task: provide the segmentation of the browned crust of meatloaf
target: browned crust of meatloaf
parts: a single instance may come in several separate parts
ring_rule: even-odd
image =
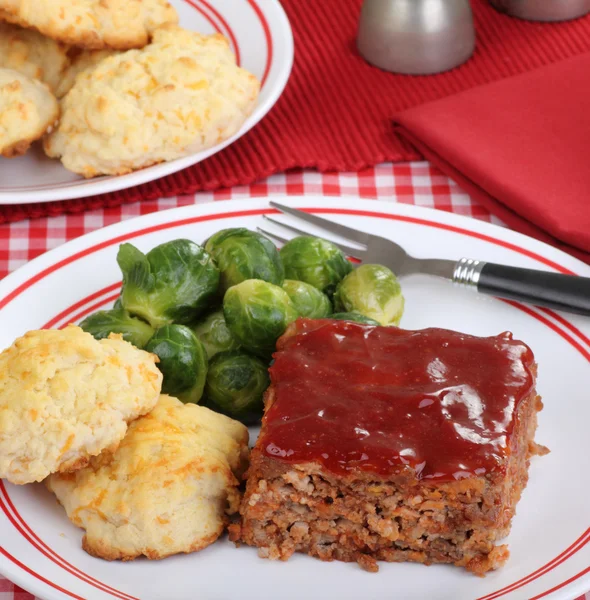
[[[531,455],[548,451],[534,443],[538,412],[543,406],[534,389],[518,406],[504,469],[484,476],[440,483],[416,479],[414,472],[410,470],[384,478],[373,473],[357,470],[345,476],[335,475],[317,463],[292,464],[266,456],[257,444],[252,452],[246,490],[240,510],[241,523],[230,526],[230,539],[257,547],[261,557],[286,560],[295,552],[302,552],[321,559],[356,562],[369,571],[377,571],[377,560],[392,562],[449,563],[466,568],[479,575],[501,566],[509,556],[507,546],[494,544],[508,534],[517,504],[528,479],[528,466]],[[272,385],[265,396],[266,411],[273,404],[275,396]]]

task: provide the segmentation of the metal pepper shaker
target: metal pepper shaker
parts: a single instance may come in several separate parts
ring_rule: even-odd
[[[469,0],[364,0],[361,12],[357,41],[357,46],[360,53],[369,63],[388,71],[406,74],[425,75],[446,71],[458,66],[468,60],[473,53],[475,45],[475,32],[472,13]]]

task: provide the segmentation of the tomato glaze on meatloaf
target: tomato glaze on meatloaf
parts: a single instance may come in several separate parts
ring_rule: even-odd
[[[253,450],[240,512],[241,521],[230,528],[231,540],[257,547],[261,557],[285,560],[297,551],[326,560],[355,561],[368,571],[377,571],[377,560],[393,562],[450,563],[481,575],[502,565],[509,556],[507,546],[495,543],[508,534],[518,501],[527,482],[529,457],[547,451],[533,442],[541,401],[535,390],[536,364],[530,348],[507,333],[492,337],[477,337],[442,329],[408,331],[394,327],[376,327],[341,321],[298,319],[279,340],[270,373],[271,385],[267,391],[261,434]]]

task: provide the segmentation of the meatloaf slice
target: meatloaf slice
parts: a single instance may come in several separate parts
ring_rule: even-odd
[[[326,560],[355,561],[367,570],[377,571],[377,559],[392,562],[451,563],[481,575],[504,564],[509,554],[506,546],[495,543],[508,534],[516,505],[527,482],[529,457],[546,450],[534,443],[538,412],[543,407],[535,389],[536,364],[530,349],[507,333],[486,339],[438,329],[416,331],[359,325],[340,321],[299,319],[279,341],[266,397],[262,431],[252,452],[240,522],[230,528],[230,539],[257,547],[261,557],[284,560],[298,551]]]

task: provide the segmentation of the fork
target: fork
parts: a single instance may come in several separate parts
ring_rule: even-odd
[[[590,278],[508,266],[463,257],[457,261],[442,259],[422,259],[411,256],[398,244],[388,239],[361,231],[297,209],[271,201],[270,205],[282,213],[295,217],[304,222],[346,239],[347,243],[329,239],[348,256],[366,264],[377,263],[388,267],[398,276],[421,274],[436,276],[473,289],[481,293],[583,315],[590,316]],[[315,235],[306,230],[264,215],[265,220],[298,235]],[[260,232],[285,244],[289,239],[259,227]]]

